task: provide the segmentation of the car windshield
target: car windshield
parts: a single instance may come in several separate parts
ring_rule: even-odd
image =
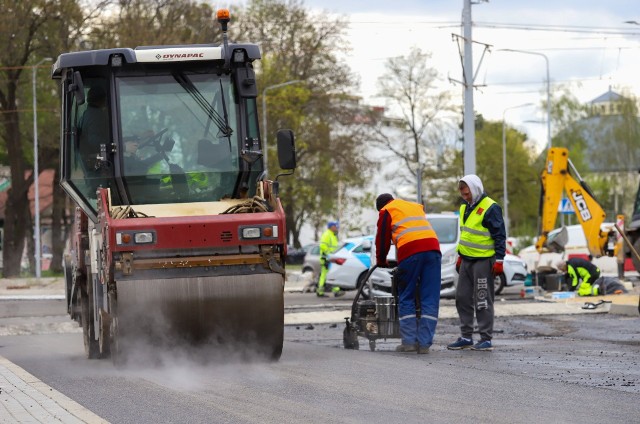
[[[439,242],[443,244],[448,244],[457,243],[458,235],[458,219],[456,215],[451,217],[441,218],[432,217],[428,219],[432,226],[438,237]]]
[[[240,167],[240,161],[238,151],[237,106],[234,101],[233,87],[228,76],[212,74],[187,75],[180,73],[172,75],[136,76],[127,76],[116,79],[119,98],[119,121],[122,144],[122,167],[125,184],[132,204],[159,203],[174,203],[200,201],[216,201],[233,195]]]

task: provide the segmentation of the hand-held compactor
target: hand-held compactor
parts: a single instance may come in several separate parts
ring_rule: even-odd
[[[359,349],[358,337],[368,338],[370,351],[376,351],[376,339],[401,338],[399,327],[398,312],[398,298],[395,274],[396,268],[392,271],[392,296],[375,296],[372,301],[369,296],[363,296],[364,290],[371,292],[370,276],[378,266],[374,265],[368,271],[354,298],[350,318],[345,318],[345,327],[343,331],[343,345],[345,349]],[[419,308],[416,313],[419,315]]]

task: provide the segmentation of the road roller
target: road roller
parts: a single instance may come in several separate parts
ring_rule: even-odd
[[[232,43],[227,38],[228,10],[217,11],[223,42],[216,44],[149,46],[82,51],[60,54],[52,68],[52,77],[61,83],[61,185],[75,205],[74,222],[64,263],[67,313],[81,325],[87,358],[112,357],[116,364],[124,363],[140,342],[158,349],[185,346],[229,347],[276,360],[281,356],[283,342],[286,239],[285,216],[278,194],[278,178],[293,173],[296,166],[294,135],[289,129],[277,130],[277,155],[281,171],[273,180],[267,175],[265,141],[260,138],[256,100],[258,92],[253,62],[260,59],[259,45]]]

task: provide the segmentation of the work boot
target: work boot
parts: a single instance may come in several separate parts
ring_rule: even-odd
[[[403,344],[401,344],[397,346],[395,350],[397,352],[416,352],[417,350],[416,346],[415,344],[411,345]]]
[[[427,354],[429,353],[430,347],[428,346],[419,346],[417,352],[419,354]]]
[[[340,291],[334,292],[334,297],[340,297],[345,295],[345,291],[341,290]]]
[[[325,297],[325,294],[322,292],[323,293],[319,292],[316,292],[317,297]]]

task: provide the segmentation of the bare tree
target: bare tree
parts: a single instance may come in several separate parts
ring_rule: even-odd
[[[452,104],[451,93],[439,86],[440,80],[438,71],[430,66],[431,54],[414,47],[407,56],[395,57],[387,60],[385,64],[386,71],[378,80],[378,96],[385,99],[389,118],[379,119],[373,127],[373,139],[377,145],[390,152],[402,165],[393,178],[408,182],[415,183],[418,178],[424,178],[425,174],[417,175],[422,169],[424,172],[442,170],[448,147],[452,147],[452,142],[455,138],[456,109]]]
[[[292,244],[299,246],[299,235],[303,224],[310,223],[315,227],[324,227],[328,218],[337,218],[339,186],[355,188],[364,186],[369,166],[362,147],[366,136],[358,117],[363,111],[351,93],[358,83],[345,62],[344,54],[349,48],[345,36],[346,23],[344,19],[310,11],[298,0],[254,0],[249,2],[234,32],[239,41],[260,42],[263,58],[259,65],[259,86],[263,88],[295,79],[302,82],[270,92],[267,98],[270,140],[277,128],[291,128],[296,134],[296,145],[299,167],[294,178],[282,179],[281,193],[287,218],[287,230]],[[362,200],[349,195],[342,206],[352,208],[359,207]],[[268,152],[275,160],[275,151]]]

